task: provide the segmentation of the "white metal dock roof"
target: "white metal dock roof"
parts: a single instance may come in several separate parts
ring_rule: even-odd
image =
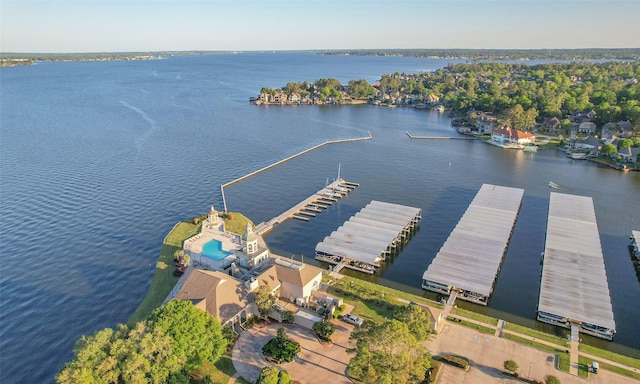
[[[373,264],[378,262],[383,258],[382,254],[393,244],[407,226],[420,219],[421,209],[413,207],[382,202],[372,201],[335,231],[316,246],[316,252],[320,252],[325,254],[345,257],[351,260]]]
[[[615,325],[599,234],[592,199],[588,197],[551,192],[550,199],[539,305],[538,311],[615,330]]]
[[[524,190],[515,188],[484,184],[481,188],[452,232],[441,248],[437,255],[423,275],[423,279],[487,296],[491,294],[493,285],[513,227],[518,214]]]

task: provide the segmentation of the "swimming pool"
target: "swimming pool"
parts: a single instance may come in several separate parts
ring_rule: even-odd
[[[213,239],[203,244],[202,253],[203,256],[216,261],[221,261],[232,253],[222,250],[222,245],[220,241],[215,239]]]

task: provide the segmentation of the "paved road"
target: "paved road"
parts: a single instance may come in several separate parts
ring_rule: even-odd
[[[346,376],[347,365],[352,355],[346,354],[346,349],[354,347],[354,343],[348,339],[353,326],[340,321],[334,320],[336,331],[332,337],[333,343],[329,345],[321,344],[309,329],[298,326],[286,325],[287,335],[301,344],[302,353],[292,363],[277,365],[266,361],[262,356],[262,347],[271,339],[275,337],[280,324],[271,325],[263,328],[254,328],[244,332],[235,345],[232,354],[234,367],[240,376],[250,381],[254,381],[258,378],[260,370],[267,365],[272,365],[288,371],[293,379],[305,384],[353,384]]]

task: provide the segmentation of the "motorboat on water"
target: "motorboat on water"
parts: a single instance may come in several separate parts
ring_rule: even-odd
[[[560,187],[559,185],[551,181],[550,181],[548,185],[550,187],[555,189],[559,189]]]

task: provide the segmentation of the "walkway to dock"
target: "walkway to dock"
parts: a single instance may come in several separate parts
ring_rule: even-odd
[[[245,175],[226,183],[221,185],[221,191],[223,202],[224,212],[227,212],[226,199],[224,193],[224,188],[231,185],[239,182],[274,167],[284,163],[295,158],[303,155],[324,146],[329,144],[333,144],[351,142],[367,140],[371,140],[373,138],[370,132],[366,132],[369,134],[367,136],[363,137],[344,139],[326,141],[322,143],[307,149],[281,160]]]
[[[440,136],[416,136],[411,134],[407,131],[405,131],[405,132],[409,138],[414,139],[443,139],[464,140],[475,140],[479,139],[479,138],[471,136],[454,136],[450,137]]]
[[[281,214],[267,221],[256,225],[254,232],[259,235],[262,235],[270,230],[276,225],[288,219],[293,218],[304,221],[309,221],[309,217],[314,217],[322,211],[319,208],[315,213],[305,212],[307,206],[321,207],[325,208],[335,202],[340,198],[345,196],[352,190],[356,188],[359,184],[344,181],[343,179],[338,179],[328,185],[304,200],[300,202]]]

